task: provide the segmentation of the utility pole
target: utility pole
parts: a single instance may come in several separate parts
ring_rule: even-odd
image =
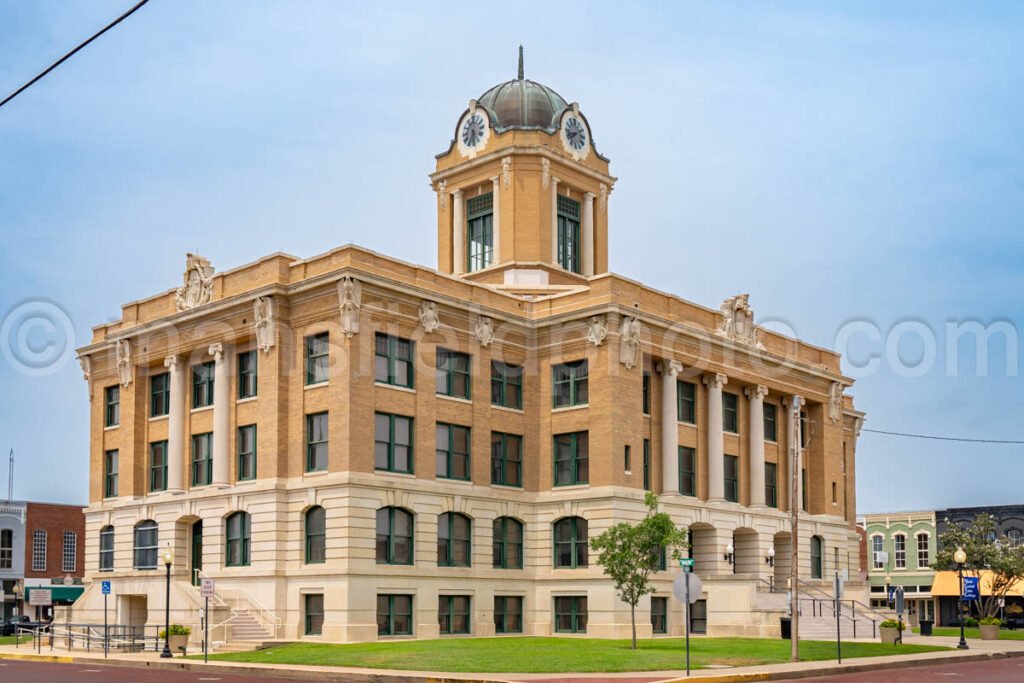
[[[799,498],[799,484],[801,473],[801,425],[800,412],[805,400],[799,396],[792,396],[789,430],[791,474],[790,492],[791,532],[790,600],[791,626],[791,661],[795,662],[799,661],[799,583],[798,560],[799,553],[798,522],[798,513],[802,504]]]
[[[9,476],[7,500],[9,502],[13,500],[14,463],[14,459],[13,448],[11,448],[9,455]]]

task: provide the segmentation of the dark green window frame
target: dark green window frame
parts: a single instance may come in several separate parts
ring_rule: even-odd
[[[801,508],[804,512],[808,510],[808,473],[807,468],[801,468]]]
[[[588,534],[588,521],[581,517],[565,517],[553,523],[553,562],[555,568],[578,568],[587,567],[589,559],[588,554],[589,541]]]
[[[414,388],[414,355],[415,345],[413,341],[395,336],[382,333],[376,333],[375,340],[375,381],[379,383],[407,388]]]
[[[697,460],[696,451],[693,447],[678,446],[679,472],[679,494],[687,496],[697,496]]]
[[[167,451],[168,443],[166,439],[161,441],[151,442],[149,445],[149,460],[150,464],[149,475],[149,486],[150,492],[167,491],[168,471]]]
[[[239,353],[237,361],[238,367],[238,398],[242,399],[257,397],[258,387],[258,356],[255,350],[248,351]]]
[[[414,419],[410,417],[378,412],[375,416],[375,470],[384,471],[412,474],[414,470]],[[398,432],[403,425],[406,433],[407,442],[399,441]]]
[[[739,493],[740,489],[739,480],[739,460],[738,456],[730,455],[724,455],[723,460],[724,496],[726,501],[733,502],[739,502]]]
[[[765,462],[765,502],[768,507],[777,508],[778,502],[777,463]]]
[[[436,352],[436,393],[445,396],[467,399],[471,399],[471,359],[469,354],[451,350],[438,348]]]
[[[656,634],[664,634],[668,633],[667,624],[668,611],[667,606],[667,598],[663,597],[657,597],[651,596],[651,618],[652,632]]]
[[[624,472],[631,472],[631,464],[632,466],[631,457],[631,445],[624,445]]]
[[[469,634],[471,630],[471,597],[466,595],[440,595],[438,602],[438,615],[439,631],[441,635]]]
[[[324,619],[324,594],[304,594],[304,601],[305,625],[304,635],[308,636],[313,636],[322,635],[322,631]]]
[[[823,578],[824,559],[824,540],[819,536],[816,535],[811,537],[810,546],[810,566],[812,579],[819,579]]]
[[[581,254],[580,203],[562,195],[557,195],[557,259],[559,265],[570,272],[581,273]]]
[[[800,445],[802,449],[806,448],[810,437],[809,421],[808,414],[804,411],[800,411]]]
[[[519,596],[494,596],[494,614],[495,632],[499,634],[523,633],[523,598]]]
[[[255,424],[237,427],[237,481],[244,481],[256,479],[257,475],[257,428]]]
[[[650,444],[650,439],[643,439],[643,486],[644,490],[649,491],[651,490],[651,465],[650,461],[651,457]]]
[[[470,567],[472,563],[472,519],[460,513],[448,512],[438,516],[437,549],[437,565],[448,567]]]
[[[120,385],[113,385],[115,386],[106,387],[104,392],[105,400],[105,419],[104,423],[105,427],[113,427],[119,425],[120,417]]]
[[[388,636],[411,635],[413,631],[413,596],[406,594],[378,594],[377,599],[377,619],[379,636]]]
[[[728,433],[739,434],[738,395],[730,392],[722,392],[722,418],[723,422],[722,427],[723,431]]]
[[[227,567],[242,567],[250,565],[251,529],[251,522],[250,515],[242,510],[229,515],[226,521],[226,544],[225,563]]]
[[[191,440],[191,486],[204,486],[212,483],[212,471],[213,467],[212,452],[212,432],[192,435]]]
[[[553,439],[553,448],[554,486],[563,486],[589,484],[589,433],[585,431],[555,435]]]
[[[650,415],[650,400],[651,376],[649,372],[644,371],[642,378],[642,411],[644,415]]]
[[[415,517],[411,512],[403,508],[393,507],[386,507],[376,510],[376,564],[405,565],[413,565],[415,557]],[[403,525],[408,529],[407,533],[402,533]]]
[[[114,565],[114,551],[115,531],[113,526],[108,525],[101,528],[99,535],[99,571],[113,571]]]
[[[104,451],[104,498],[118,497],[118,469],[119,451],[115,449]]]
[[[694,383],[688,382],[681,380],[677,380],[677,421],[688,424],[696,424],[697,418],[696,387]]]
[[[473,272],[487,267],[493,263],[494,258],[493,197],[492,192],[475,197],[466,200],[466,266],[467,272]]]
[[[327,411],[306,415],[306,472],[323,471],[328,470],[329,456],[329,414]]]
[[[493,405],[520,410],[522,409],[522,378],[523,370],[521,366],[510,365],[499,361],[491,361],[491,400]]]
[[[312,335],[306,336],[304,340],[305,344],[305,367],[306,371],[305,384],[308,386],[327,382],[329,378],[329,332],[322,332]]]
[[[775,404],[765,403],[763,407],[764,440],[773,442],[777,442],[777,409]]]
[[[305,549],[304,558],[306,564],[322,564],[326,562],[326,510],[321,506],[312,506],[304,514]]]
[[[555,601],[555,631],[561,633],[586,633],[588,616],[587,596],[556,596]]]
[[[523,484],[522,475],[522,436],[498,432],[491,432],[491,483],[495,485],[509,486],[522,488]]]
[[[215,361],[210,361],[192,366],[191,370],[192,382],[192,408],[195,409],[208,407],[213,405],[214,397],[215,365]]]
[[[155,375],[150,378],[150,417],[159,417],[169,415],[170,401],[170,374],[167,372]]]
[[[589,367],[587,359],[572,362],[557,364],[552,367],[552,403],[554,408],[561,408],[587,404],[589,400]]]
[[[501,569],[523,569],[524,525],[517,519],[510,517],[500,517],[495,519],[492,530],[493,540],[493,567]]]
[[[470,456],[471,442],[471,431],[469,427],[444,423],[437,423],[435,431],[436,437],[435,451],[436,459],[436,476],[439,478],[471,481],[471,460]]]

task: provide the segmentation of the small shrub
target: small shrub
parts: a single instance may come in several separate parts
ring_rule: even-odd
[[[1001,626],[1002,621],[996,617],[986,617],[979,620],[978,623],[981,625],[997,626]]]
[[[966,617],[963,621],[965,627],[977,627],[979,624],[978,620],[972,617]]]
[[[170,627],[170,636],[190,636],[192,628],[178,624],[172,624]],[[167,634],[166,630],[162,630],[158,633],[160,638],[166,638]]]
[[[880,628],[890,628],[894,629],[903,630],[907,627],[897,620],[888,619],[880,623]]]

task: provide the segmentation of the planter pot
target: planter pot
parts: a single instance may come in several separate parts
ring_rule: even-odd
[[[1000,626],[996,625],[980,625],[979,627],[980,635],[982,640],[998,640],[999,634]]]
[[[898,637],[898,629],[889,627],[880,627],[879,630],[880,637],[883,644],[895,644]]]
[[[175,655],[184,654],[188,642],[189,636],[185,635],[171,635],[168,640],[169,648],[172,654]]]

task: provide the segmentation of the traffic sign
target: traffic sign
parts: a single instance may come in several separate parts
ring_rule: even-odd
[[[702,581],[695,573],[685,573],[677,576],[673,583],[673,593],[676,598],[685,602],[689,597],[689,604],[695,604],[700,598],[702,590]]]
[[[694,559],[690,558],[679,558],[679,566],[686,570],[691,570],[694,566]]]
[[[206,598],[213,598],[215,594],[215,580],[211,578],[203,578],[201,581],[201,587],[200,589],[201,597]]]
[[[29,595],[29,604],[32,606],[52,606],[52,589],[42,589],[34,588]]]
[[[981,580],[977,577],[963,577],[962,598],[963,601],[976,600],[980,599],[980,589],[979,584]]]
[[[904,591],[902,587],[898,587],[895,591],[895,610],[898,616],[902,616],[904,612],[905,608],[904,595]]]
[[[103,580],[101,583],[101,591],[102,595],[111,595],[111,580]]]

